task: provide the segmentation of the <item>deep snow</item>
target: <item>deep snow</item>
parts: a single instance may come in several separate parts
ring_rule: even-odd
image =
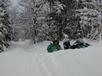
[[[6,51],[2,53],[0,53],[0,76],[102,76],[102,48],[102,44],[97,42],[91,43],[92,46],[91,46],[87,48],[79,49],[71,50],[73,49],[65,50],[61,50],[57,52],[49,53],[48,54],[46,49],[49,42],[45,42],[34,45],[29,41],[20,41],[18,42],[12,42],[12,44],[11,48]]]

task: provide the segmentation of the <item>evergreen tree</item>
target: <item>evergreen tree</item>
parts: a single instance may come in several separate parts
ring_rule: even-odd
[[[52,41],[52,39],[57,39],[61,40],[62,38],[63,24],[62,25],[63,21],[63,16],[62,11],[64,11],[64,7],[65,7],[63,3],[60,2],[62,1],[56,0],[52,0],[54,1],[49,0],[48,1],[50,5],[49,4],[50,8],[50,12],[47,16],[47,22],[50,30],[49,31],[49,37]]]
[[[87,36],[92,39],[98,39],[97,36],[98,32],[96,31],[98,31],[98,27],[101,25],[99,21],[99,16],[100,14],[97,8],[97,2],[94,0],[79,0],[78,5],[78,9],[76,14],[78,15],[76,16],[79,16],[81,20],[80,21],[80,27],[83,33],[82,32],[83,36],[87,37]]]
[[[76,0],[61,0],[61,2],[65,5],[64,10],[62,14],[63,16],[63,21],[62,19],[63,23],[62,26],[63,24],[63,32],[67,34],[69,37],[69,38],[74,39],[76,38],[77,32],[76,34],[78,27],[79,23],[78,22],[79,18],[76,17],[76,12],[74,11],[78,8],[77,7],[76,8],[77,4]]]
[[[45,1],[47,0],[38,0],[40,1],[36,0],[22,0],[20,4],[23,8],[24,6],[25,11],[24,9],[23,13],[20,14],[20,20],[19,18],[20,22],[19,24],[24,27],[21,27],[25,29],[23,29],[25,32],[25,39],[31,39],[35,42],[34,43],[40,42],[46,40],[48,36],[48,32],[47,31],[49,30],[47,25],[46,18],[46,17],[49,12],[49,6],[48,2]]]
[[[3,51],[4,49],[4,47],[8,47],[9,45],[8,43],[11,39],[11,28],[9,24],[10,24],[8,19],[9,17],[7,11],[7,3],[6,2],[8,1],[4,0],[0,0],[0,50]]]

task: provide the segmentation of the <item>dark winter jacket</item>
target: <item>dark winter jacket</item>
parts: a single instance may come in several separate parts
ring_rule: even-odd
[[[52,43],[47,47],[47,51],[50,52],[61,50],[61,46],[56,44],[52,44]]]
[[[64,49],[69,49],[71,45],[70,46],[70,41],[66,41],[63,43]]]

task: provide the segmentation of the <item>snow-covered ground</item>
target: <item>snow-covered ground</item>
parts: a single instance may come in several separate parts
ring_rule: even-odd
[[[87,48],[79,49],[71,50],[73,49],[65,50],[61,50],[57,52],[49,53],[48,54],[46,49],[49,42],[45,42],[34,45],[30,42],[28,41],[22,42],[24,41],[20,41],[18,42],[12,42],[12,45],[10,49],[2,53],[0,53],[0,76],[102,76],[102,46],[101,42],[100,44],[94,42],[90,44],[93,45]]]

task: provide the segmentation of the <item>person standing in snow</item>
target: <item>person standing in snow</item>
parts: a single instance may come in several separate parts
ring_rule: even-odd
[[[61,50],[61,46],[59,44],[59,40],[53,40],[53,44],[52,42],[47,48],[47,51],[50,52],[58,51]]]
[[[70,40],[69,40],[67,35],[65,35],[65,37],[63,41],[63,45],[64,49],[69,49],[71,45],[70,44]]]

